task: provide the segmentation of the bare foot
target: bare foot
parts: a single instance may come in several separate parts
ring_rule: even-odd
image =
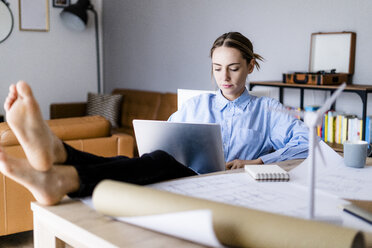
[[[39,106],[33,95],[31,88],[27,83],[21,81],[14,85],[10,86],[8,96],[5,101],[4,106],[6,113],[6,118],[8,123],[21,145],[31,166],[38,170],[43,171],[49,170],[54,163],[61,163],[65,161],[66,157],[66,152],[60,139],[59,139],[53,134],[44,120],[43,120]]]
[[[50,170],[45,172],[36,170],[30,165],[26,159],[21,159],[7,156],[4,151],[0,147],[0,172],[6,176],[26,187],[33,195],[38,202],[45,205],[53,205],[59,203],[65,194],[76,191],[79,187],[79,180],[77,172],[72,166],[51,166]]]

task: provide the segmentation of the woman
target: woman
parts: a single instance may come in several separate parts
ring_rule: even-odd
[[[241,168],[246,164],[261,164],[306,157],[308,146],[308,130],[302,122],[288,115],[283,114],[283,106],[276,100],[264,97],[259,98],[249,95],[245,86],[248,74],[252,73],[255,67],[259,69],[258,60],[262,60],[261,56],[254,53],[252,44],[248,39],[238,32],[232,32],[221,35],[213,44],[210,53],[212,60],[212,72],[219,89],[216,95],[203,95],[194,98],[184,105],[185,107],[173,114],[169,119],[170,121],[185,122],[196,122],[217,123],[221,124],[225,159],[227,169]]]
[[[0,148],[0,172],[28,188],[34,196],[36,200],[43,204],[50,205],[58,203],[66,193],[71,197],[82,197],[91,195],[95,186],[102,180],[109,179],[143,185],[171,179],[195,175],[195,172],[179,163],[168,154],[162,151],[157,151],[144,155],[139,158],[128,158],[123,156],[104,158],[76,150],[64,143],[53,134],[43,119],[37,102],[33,95],[30,86],[21,81],[15,85],[11,85],[8,96],[4,104],[8,123],[19,141],[25,152],[27,159],[19,159],[8,156]],[[267,98],[257,98],[249,95],[245,87],[245,81],[249,73],[253,72],[254,66],[259,67],[255,59],[262,59],[259,55],[253,53],[252,43],[240,33],[229,33],[223,35],[216,40],[211,50],[213,74],[220,89],[216,96],[212,95],[204,95],[191,99],[187,106],[171,116],[169,121],[209,122],[221,123],[225,157],[227,161],[227,168],[241,168],[244,164],[269,162],[295,158],[303,158],[307,156],[307,129],[301,122],[276,110],[282,108],[281,104],[274,100]]]

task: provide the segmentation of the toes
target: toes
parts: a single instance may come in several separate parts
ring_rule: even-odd
[[[32,91],[29,85],[24,81],[19,81],[18,83],[17,81],[16,90],[17,92],[20,96],[24,97],[33,96]]]
[[[9,87],[9,93],[16,93],[16,88],[15,84],[11,84]]]
[[[4,108],[6,111],[10,111],[9,110],[17,98],[17,94],[16,87],[13,83],[9,88],[9,92],[7,97],[5,101],[4,102]]]
[[[9,111],[12,105],[16,99],[14,97],[8,96],[5,101],[4,104],[4,109],[7,111]]]
[[[4,110],[7,112],[10,108],[10,104],[7,98],[4,103]]]

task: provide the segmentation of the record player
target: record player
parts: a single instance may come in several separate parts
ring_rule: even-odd
[[[352,82],[352,76],[354,72],[355,53],[356,35],[354,32],[334,32],[330,33],[313,33],[311,36],[311,44],[310,55],[309,72],[299,72],[283,73],[283,83],[298,84],[327,85],[336,85],[345,82],[349,84]]]

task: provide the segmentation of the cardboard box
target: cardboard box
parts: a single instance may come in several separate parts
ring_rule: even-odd
[[[300,84],[327,85],[337,85],[345,82],[350,84],[352,81],[352,76],[354,72],[355,54],[356,34],[353,32],[335,32],[331,33],[313,33],[311,36],[311,43],[310,56],[309,71],[305,72],[283,73],[283,83]]]

